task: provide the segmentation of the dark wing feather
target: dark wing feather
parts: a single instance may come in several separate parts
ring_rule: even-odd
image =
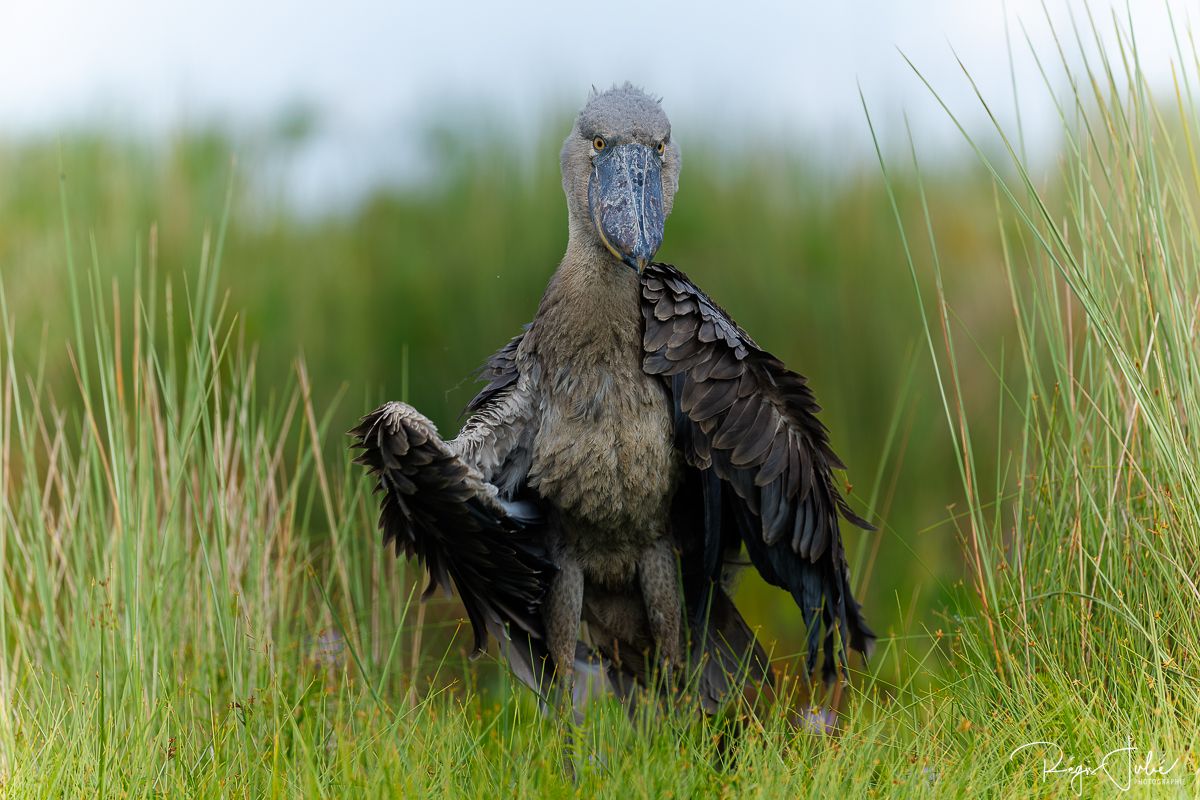
[[[530,325],[525,325],[522,333],[517,335],[498,351],[494,353],[477,373],[477,377],[487,383],[465,408],[463,415],[467,416],[477,413],[488,405],[501,393],[513,385],[519,377],[516,361],[517,349]]]
[[[398,551],[422,561],[431,575],[430,592],[436,587],[458,591],[472,626],[476,652],[484,650],[489,634],[519,633],[523,642],[542,639],[542,625],[539,608],[555,569],[545,550],[545,532],[534,506],[507,503],[442,441],[431,423],[408,405],[392,402],[367,415],[351,433],[362,452],[356,459],[378,478],[378,491],[382,493],[379,523],[386,543],[393,543]]]
[[[662,376],[675,404],[675,441],[690,466],[719,479],[720,489],[706,488],[702,557],[706,580],[717,581],[722,557],[713,548],[727,545],[728,530],[712,531],[712,524],[734,527],[755,566],[769,583],[787,589],[799,605],[808,628],[808,665],[814,668],[823,630],[825,634],[824,674],[827,680],[836,676],[836,656],[844,662],[846,645],[868,655],[874,639],[850,590],[847,564],[839,531],[839,516],[867,530],[871,527],[853,512],[837,487],[832,470],[845,468],[830,447],[827,430],[815,415],[820,410],[806,380],[763,349],[681,272],[667,264],[648,265],[642,276],[644,372]],[[834,631],[841,633],[841,648],[835,657]],[[727,513],[713,513],[722,504]]]

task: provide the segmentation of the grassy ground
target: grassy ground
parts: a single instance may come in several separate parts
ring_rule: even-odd
[[[460,378],[529,316],[562,247],[563,211],[552,157],[509,168],[467,144],[452,145],[435,188],[386,191],[338,217],[299,219],[235,182],[227,200],[229,143],[218,135],[185,138],[158,152],[104,137],[1,147],[0,560],[0,771],[4,796],[422,796],[444,791],[452,796],[1108,796],[1118,789],[1106,775],[1042,774],[1059,745],[1066,766],[1092,767],[1112,749],[1110,772],[1136,796],[1194,795],[1200,730],[1200,490],[1194,420],[1200,411],[1200,292],[1195,57],[1180,55],[1176,92],[1152,96],[1128,47],[1088,66],[1062,95],[1063,157],[1034,179],[1019,146],[980,149],[980,169],[944,174],[890,158],[868,174],[832,179],[788,153],[691,153],[663,257],[683,265],[769,347],[811,375],[856,485],[852,498],[882,524],[883,533],[849,540],[861,597],[883,635],[877,655],[835,698],[840,714],[835,736],[788,724],[785,707],[747,711],[734,766],[723,765],[715,744],[731,723],[656,712],[630,721],[621,709],[600,702],[576,732],[542,715],[490,660],[467,663],[454,601],[416,602],[419,580],[378,547],[367,484],[344,456],[342,431],[379,397],[406,395],[447,427],[470,389]],[[802,637],[798,616],[750,580],[740,597],[787,669]],[[796,688],[793,707],[819,700]]]

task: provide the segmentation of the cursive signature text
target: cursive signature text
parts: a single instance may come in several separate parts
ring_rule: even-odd
[[[1045,781],[1049,775],[1068,775],[1072,789],[1081,796],[1085,779],[1093,777],[1108,781],[1121,791],[1126,791],[1136,782],[1163,782],[1179,766],[1180,758],[1169,762],[1150,749],[1141,756],[1130,740],[1126,746],[1112,749],[1092,763],[1067,754],[1063,748],[1056,743],[1047,741],[1035,741],[1019,746],[1010,753],[1009,761],[1026,752],[1041,751],[1043,755],[1042,762],[1042,777]]]

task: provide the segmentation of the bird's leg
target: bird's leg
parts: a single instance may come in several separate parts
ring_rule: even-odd
[[[551,584],[545,603],[545,618],[548,649],[553,660],[562,695],[568,703],[572,703],[574,683],[574,660],[581,622],[584,591],[584,579],[582,570],[577,560],[571,555],[560,550],[557,560],[558,571]]]
[[[663,536],[643,552],[638,564],[638,577],[651,632],[660,656],[666,665],[668,679],[670,666],[682,664],[680,633],[682,609],[677,580],[677,564],[675,552],[668,539]]]

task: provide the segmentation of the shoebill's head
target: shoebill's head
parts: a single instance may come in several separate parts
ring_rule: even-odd
[[[640,272],[649,263],[662,242],[665,219],[669,215],[678,183],[681,152],[671,136],[670,123],[659,102],[628,83],[601,93],[593,92],[561,148],[562,182],[567,199],[572,245],[601,247],[622,263]]]

